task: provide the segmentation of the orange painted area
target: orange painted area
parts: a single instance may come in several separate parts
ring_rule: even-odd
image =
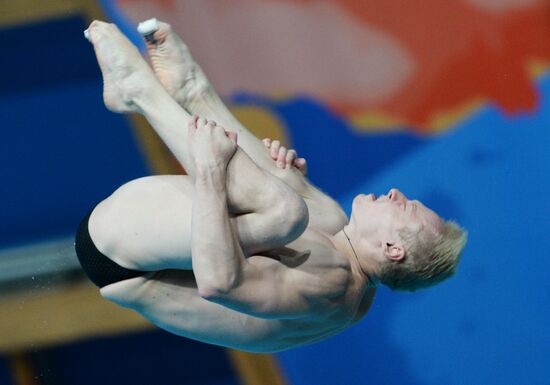
[[[445,114],[458,107],[475,100],[484,99],[496,104],[508,113],[533,110],[536,106],[538,97],[531,79],[527,65],[532,58],[550,59],[550,2],[541,2],[526,8],[495,14],[474,7],[462,1],[425,0],[419,3],[405,0],[368,1],[340,0],[341,4],[355,17],[388,31],[411,51],[417,61],[417,72],[406,87],[397,95],[382,105],[381,110],[389,116],[402,118],[416,128],[435,129],[431,123],[435,115]],[[364,105],[343,105],[335,102],[341,112],[351,115],[365,109]]]

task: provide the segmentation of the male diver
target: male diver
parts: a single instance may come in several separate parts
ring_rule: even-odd
[[[145,177],[125,184],[103,201],[83,220],[77,234],[76,249],[83,268],[105,298],[136,311],[158,326],[173,333],[200,341],[252,352],[274,352],[317,341],[339,332],[361,319],[367,312],[373,300],[376,285],[381,283],[398,290],[415,290],[433,285],[452,275],[465,243],[465,233],[453,222],[445,221],[419,201],[407,199],[397,188],[379,197],[361,194],[354,199],[349,220],[338,204],[311,184],[303,174],[305,162],[276,142],[260,141],[236,120],[226,108],[180,38],[163,22],[147,43],[153,71],[139,52],[112,24],[93,21],[86,35],[93,45],[104,78],[104,102],[110,110],[122,113],[140,113],[147,119],[189,175]]]

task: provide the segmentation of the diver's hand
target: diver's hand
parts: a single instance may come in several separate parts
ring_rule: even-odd
[[[269,151],[269,153],[272,158],[276,163],[277,167],[283,169],[287,169],[291,167],[295,167],[305,176],[307,173],[307,162],[305,158],[298,158],[297,152],[293,149],[288,149],[280,144],[280,141],[269,138],[262,139],[262,141],[265,146]]]
[[[193,116],[188,125],[188,136],[190,152],[195,162],[197,169],[208,169],[217,168],[225,170],[229,162],[235,153],[238,147],[237,142],[237,133],[225,130],[222,126],[217,125],[214,121],[209,121],[203,118],[197,116]]]

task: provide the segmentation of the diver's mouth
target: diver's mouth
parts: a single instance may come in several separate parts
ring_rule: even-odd
[[[389,194],[382,194],[378,196],[377,200],[391,200],[392,195],[390,194],[392,193],[387,193]]]

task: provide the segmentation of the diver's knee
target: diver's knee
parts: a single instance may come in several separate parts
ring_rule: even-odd
[[[307,206],[303,198],[293,191],[285,193],[279,201],[279,203],[273,207],[276,212],[277,220],[279,224],[279,228],[285,239],[289,242],[295,239],[305,231],[309,221],[309,215]]]
[[[290,211],[291,237],[295,238],[302,234],[306,229],[309,222],[309,212],[306,204],[302,197],[296,194],[295,198],[292,201]]]

